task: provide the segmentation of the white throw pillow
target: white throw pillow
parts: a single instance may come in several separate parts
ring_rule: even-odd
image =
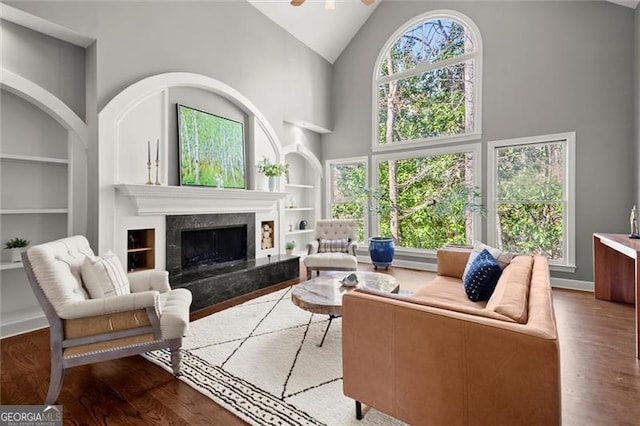
[[[87,256],[82,265],[81,270],[83,281],[91,298],[94,299],[126,294],[130,294],[130,284],[125,271],[121,263],[117,257],[112,251],[108,250],[102,257],[98,256]]]

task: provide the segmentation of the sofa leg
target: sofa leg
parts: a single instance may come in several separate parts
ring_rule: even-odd
[[[356,418],[357,420],[361,420],[363,419],[362,406],[361,402],[356,400],[355,402],[356,412]]]
[[[307,280],[310,280],[312,275],[312,271],[309,269],[307,269]]]

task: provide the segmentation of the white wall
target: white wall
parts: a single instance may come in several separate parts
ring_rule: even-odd
[[[453,9],[468,15],[480,29],[484,45],[483,96],[483,147],[487,141],[572,131],[577,131],[577,166],[576,229],[577,269],[575,274],[554,273],[555,276],[580,280],[590,280],[592,275],[592,232],[628,232],[628,215],[637,193],[637,163],[634,148],[633,86],[634,38],[634,10],[606,2],[515,2],[382,2],[334,64],[332,92],[333,133],[322,136],[322,160],[370,155],[372,134],[372,80],[374,64],[383,45],[396,30],[412,18],[430,10]]]

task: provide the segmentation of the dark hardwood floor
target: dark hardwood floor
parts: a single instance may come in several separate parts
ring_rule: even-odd
[[[634,356],[634,307],[630,305],[595,300],[593,294],[559,289],[553,292],[561,349],[563,425],[640,425],[640,362]],[[132,425],[136,424],[187,425],[243,425],[242,421],[160,368],[138,356],[69,369],[65,377],[58,403],[63,405],[65,424],[82,425]],[[0,340],[0,360],[1,372],[0,403],[4,405],[15,404],[42,404],[48,388],[50,366],[47,328],[29,333]],[[207,308],[192,315],[194,320],[266,293],[298,283],[299,278]],[[392,267],[388,272],[410,288],[432,278],[431,273]],[[370,265],[362,265],[360,269],[373,270]]]

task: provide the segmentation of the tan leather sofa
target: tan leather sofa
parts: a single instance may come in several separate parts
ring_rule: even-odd
[[[466,249],[445,249],[438,252],[438,274],[436,279],[420,287],[411,297],[376,293],[358,289],[343,296],[343,390],[345,395],[356,400],[356,415],[364,404],[413,425],[561,425],[560,359],[556,323],[553,309],[547,259],[542,256],[517,256],[504,270],[489,301],[473,302],[466,297],[461,279],[470,251]]]

